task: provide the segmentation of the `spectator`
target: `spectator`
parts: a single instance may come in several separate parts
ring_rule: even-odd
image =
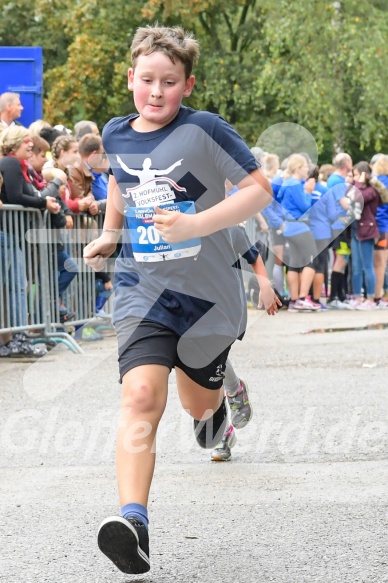
[[[377,175],[377,173],[375,167],[376,164],[380,158],[384,156],[385,155],[381,153],[377,153],[371,157],[370,165],[372,170],[372,175]]]
[[[279,171],[280,167],[280,162],[279,157],[275,154],[268,154],[264,157],[263,164],[263,171],[268,180],[272,181],[275,176]]]
[[[58,168],[66,173],[67,179],[65,188],[61,190],[61,197],[72,212],[76,214],[87,211],[94,200],[91,195],[84,198],[75,198],[72,191],[73,186],[69,178],[69,169],[74,166],[80,164],[80,157],[78,153],[78,145],[74,137],[70,136],[59,136],[55,141],[52,147],[52,162],[44,166],[43,170],[43,174],[48,181],[53,175],[52,168]]]
[[[78,142],[84,135],[91,133],[97,136],[99,135],[99,130],[97,125],[95,122],[87,120],[81,120],[74,125],[74,136]]]
[[[309,169],[305,156],[294,154],[289,157],[286,172],[289,177],[283,183],[279,191],[278,198],[284,208],[285,220],[284,235],[289,245],[289,254],[287,278],[290,298],[290,302],[288,308],[290,312],[320,310],[321,306],[312,302],[308,296],[316,271],[313,262],[317,254],[315,242],[306,220],[305,216],[311,205],[311,195],[305,192],[302,182],[307,180]]]
[[[362,211],[360,220],[356,221],[352,224],[352,236],[351,240],[352,262],[352,274],[353,288],[355,299],[352,304],[353,308],[360,310],[368,310],[376,308],[374,298],[376,283],[376,278],[374,270],[373,261],[374,240],[379,238],[379,231],[376,219],[377,209],[380,203],[380,197],[377,191],[371,184],[371,169],[368,163],[363,161],[355,165],[353,169],[353,173],[354,179],[353,183],[361,193],[364,201],[364,206]],[[361,291],[364,280],[366,288],[366,299],[362,298]]]
[[[60,132],[61,135],[68,136],[66,135],[71,135],[72,131],[62,124],[59,124],[55,125],[54,128],[52,128]]]
[[[104,156],[101,137],[90,134],[86,134],[80,141],[78,145],[78,149],[81,159],[81,163],[76,166],[70,167],[69,176],[72,186],[72,198],[85,198],[89,196],[93,196],[92,189],[93,182],[97,180],[93,173],[93,168],[100,175],[102,170],[107,169],[106,159]],[[93,200],[88,209],[89,214],[95,215],[99,213],[99,205],[97,201]],[[104,205],[107,195],[107,189],[102,200]],[[99,182],[99,187],[103,189],[103,185]]]
[[[284,226],[283,211],[281,206],[278,201],[277,196],[283,181],[282,173],[280,170],[280,163],[277,154],[268,154],[264,159],[263,170],[266,178],[270,181],[273,193],[273,199],[268,207],[262,210],[262,214],[268,224],[270,230],[269,245],[269,256],[268,263],[272,263],[272,269],[269,267],[269,276],[273,281],[276,292],[280,295],[283,303],[287,303],[284,299],[284,239],[283,232]]]
[[[47,129],[51,128],[50,124],[47,122],[41,119],[40,119],[31,123],[28,129],[29,129],[30,136],[32,137],[36,135],[40,135],[40,133],[43,129]]]
[[[59,213],[59,206],[55,198],[62,183],[59,178],[54,179],[52,183],[45,188],[39,196],[33,186],[27,172],[28,168],[28,159],[31,153],[32,142],[27,129],[16,125],[8,128],[1,133],[1,148],[3,157],[0,161],[0,171],[3,176],[3,183],[1,191],[1,198],[4,203],[11,204],[18,204],[28,207],[43,209],[47,208],[52,213]],[[13,326],[25,326],[27,322],[24,258],[20,246],[20,241],[13,240],[8,242],[13,250],[15,260],[12,271],[16,279],[10,288],[15,291],[11,295],[10,302],[14,304],[10,308],[15,316]],[[16,307],[16,296],[20,301]]]
[[[61,208],[58,214],[51,217],[50,226],[52,230],[51,241],[55,244],[54,249],[56,253],[56,261],[58,273],[58,291],[59,297],[56,302],[58,306],[60,317],[62,323],[68,320],[74,315],[63,305],[63,295],[79,271],[77,263],[69,255],[65,250],[65,245],[62,233],[62,228],[69,229],[73,229],[73,223],[72,214],[70,210],[58,194],[57,201]],[[39,136],[32,137],[33,143],[29,174],[34,185],[38,190],[44,189],[47,184],[43,175],[42,170],[46,160],[46,153],[50,148],[48,142]],[[66,175],[61,169],[52,169],[65,185],[67,179]],[[55,261],[53,257],[54,265]]]
[[[58,178],[44,189],[42,196],[38,196],[27,173],[28,159],[31,151],[32,143],[27,129],[19,125],[14,125],[9,127],[2,132],[0,141],[2,158],[0,160],[0,173],[2,174],[1,201],[8,204],[20,204],[24,206],[42,209],[46,208],[51,212],[56,214],[59,210],[59,206],[54,197],[62,183]],[[23,253],[20,247],[21,241],[10,234],[2,233],[2,275],[3,281],[9,271],[9,288],[8,292],[9,302],[8,308],[10,316],[9,323],[11,327],[25,327],[27,323],[26,278]],[[46,351],[33,346],[31,340],[22,332],[17,332],[11,339],[7,341],[2,350],[2,355],[17,356],[42,356]],[[12,259],[12,265],[7,264],[7,257]]]
[[[347,184],[346,180],[349,174],[352,170],[352,158],[346,153],[339,153],[334,159],[334,171],[329,177],[327,181],[327,187],[335,201],[338,219],[332,224],[332,242],[331,246],[334,252],[334,262],[332,267],[330,296],[328,302],[328,306],[336,309],[340,308],[344,309],[348,307],[344,302],[347,288],[346,281],[346,274],[347,266],[350,254],[350,233],[348,229],[344,229],[344,225],[339,218],[345,216],[347,210],[344,206],[343,200],[347,189]]]
[[[330,164],[323,164],[319,169],[319,178],[318,182],[321,184],[327,189],[327,181],[328,179],[334,171],[335,169],[334,165]]]
[[[258,162],[262,165],[264,162],[265,158],[267,155],[267,153],[262,150],[262,148],[255,146],[250,149],[252,153]]]
[[[22,125],[17,121],[21,116],[22,112],[24,108],[23,107],[20,100],[20,96],[18,93],[8,92],[4,92],[0,97],[0,125],[7,127],[15,125]]]
[[[374,266],[376,278],[375,301],[378,308],[388,308],[388,302],[382,298],[384,285],[384,281],[388,257],[388,156],[382,155],[378,155],[378,159],[373,166],[373,173],[381,184],[379,186],[373,178],[370,183],[378,190],[383,204],[378,207],[376,215],[376,219],[379,230],[379,237],[375,244],[374,251]]]
[[[55,130],[52,126],[48,125],[49,126],[45,126],[40,130],[39,135],[49,143],[50,147],[51,149],[56,139],[62,136],[62,133],[56,129]]]
[[[309,217],[310,229],[313,235],[317,249],[318,255],[314,260],[314,264],[316,271],[313,282],[313,302],[321,305],[321,309],[326,309],[326,305],[321,302],[320,299],[323,285],[328,272],[329,254],[328,250],[331,239],[331,224],[337,217],[335,203],[333,197],[329,195],[321,183],[318,188],[319,172],[318,167],[315,166],[310,170],[309,177],[306,181],[305,186],[305,191],[311,195],[311,200],[312,204],[309,213]]]
[[[327,180],[327,188],[329,189],[338,184],[342,184],[346,182],[346,179],[352,171],[352,160],[350,156],[346,153],[339,153],[333,160],[334,167],[334,171],[330,175]]]
[[[105,271],[101,271],[95,273],[96,297],[96,315],[104,317],[108,314],[102,309],[109,298],[113,290],[113,284],[109,275]]]
[[[24,206],[42,209],[46,209],[55,214],[59,212],[60,208],[56,200],[59,189],[63,182],[62,180],[56,177],[50,183],[38,196],[36,191],[32,185],[31,180],[28,175],[28,160],[31,154],[33,142],[27,129],[22,126],[11,126],[2,132],[1,137],[1,151],[3,156],[0,160],[0,171],[3,176],[3,183],[1,191],[1,199],[6,204],[19,204]]]

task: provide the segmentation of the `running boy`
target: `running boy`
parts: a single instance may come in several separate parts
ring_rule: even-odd
[[[123,393],[117,441],[117,475],[122,517],[110,517],[102,522],[98,535],[98,546],[122,572],[134,574],[147,572],[150,568],[149,555],[147,502],[155,464],[154,444],[157,428],[166,404],[169,373],[174,366],[181,403],[194,419],[195,435],[201,446],[212,448],[223,435],[227,416],[222,387],[226,359],[232,344],[245,330],[246,306],[238,275],[232,266],[235,260],[228,227],[244,220],[271,202],[270,186],[259,170],[255,159],[238,134],[220,116],[183,107],[180,101],[191,94],[195,81],[191,68],[199,53],[197,41],[179,27],[148,26],[137,30],[132,45],[132,66],[128,72],[128,87],[133,93],[137,114],[112,119],[104,128],[103,143],[112,171],[109,181],[106,216],[102,235],[84,249],[85,262],[98,270],[114,251],[123,226],[123,246],[116,263],[114,321],[118,337],[120,377],[123,385]],[[225,200],[224,185],[226,177],[239,186],[239,192]]]

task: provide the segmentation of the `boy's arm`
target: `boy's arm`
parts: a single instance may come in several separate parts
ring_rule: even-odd
[[[239,189],[236,193],[210,208],[195,215],[187,215],[183,213],[169,211],[155,207],[155,214],[154,218],[155,226],[162,237],[168,242],[178,242],[197,237],[203,237],[241,222],[254,215],[269,204],[272,200],[272,190],[269,182],[259,170],[255,170],[249,174],[237,185]]]
[[[103,231],[99,238],[93,241],[85,247],[83,254],[85,263],[97,271],[101,271],[104,267],[106,259],[114,253],[123,228],[124,212],[124,207],[121,192],[114,177],[110,175],[108,186],[107,203]]]
[[[104,225],[103,229],[117,229],[121,231],[123,227],[124,217],[124,205],[121,192],[113,175],[109,176],[106,204],[106,207]]]
[[[258,281],[260,290],[258,306],[260,309],[263,305],[269,315],[275,315],[278,311],[278,307],[282,305],[281,301],[276,295],[273,289],[266,270],[262,257],[259,255],[254,263],[250,265]]]

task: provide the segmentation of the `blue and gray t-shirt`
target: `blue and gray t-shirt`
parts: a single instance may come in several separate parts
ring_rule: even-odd
[[[233,268],[236,258],[228,228],[208,236],[171,245],[160,238],[153,225],[152,218],[155,205],[190,213],[198,213],[210,208],[225,199],[225,178],[236,184],[258,167],[258,163],[236,131],[219,116],[211,113],[198,111],[182,106],[174,120],[161,129],[146,133],[137,132],[129,124],[138,114],[112,119],[105,127],[103,133],[103,146],[109,158],[111,170],[120,188],[125,206],[125,226],[122,250],[116,263],[114,319],[119,321],[128,317],[147,318],[160,323],[180,334],[190,333],[194,338],[211,333],[237,338],[244,330],[246,315],[246,305],[237,270]]]

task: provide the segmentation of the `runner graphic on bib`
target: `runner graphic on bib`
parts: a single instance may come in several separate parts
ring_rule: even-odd
[[[134,259],[140,262],[150,262],[170,260],[197,256],[201,248],[201,240],[197,238],[188,240],[178,243],[168,243],[159,235],[153,223],[154,209],[156,205],[168,210],[192,214],[196,213],[194,201],[187,201],[175,202],[176,195],[173,189],[179,192],[187,192],[185,188],[181,187],[166,175],[182,163],[182,158],[164,170],[151,169],[151,159],[147,157],[144,161],[142,170],[129,169],[118,155],[117,160],[123,171],[130,175],[138,177],[140,184],[135,187],[126,189],[126,194],[122,194],[124,198],[132,198],[136,206],[127,206],[125,210],[126,225],[130,233]]]

